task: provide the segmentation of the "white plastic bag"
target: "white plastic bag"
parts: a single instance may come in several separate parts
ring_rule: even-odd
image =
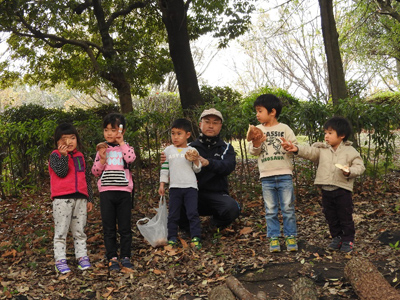
[[[161,196],[159,203],[159,207],[156,209],[157,213],[152,219],[146,218],[139,219],[136,224],[140,232],[147,241],[154,247],[162,246],[167,244],[167,216],[168,218],[166,199],[165,201],[165,196]],[[147,220],[148,222],[144,224],[139,223]]]

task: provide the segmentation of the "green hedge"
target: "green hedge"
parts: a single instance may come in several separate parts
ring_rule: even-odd
[[[368,168],[368,174],[374,176],[388,172],[393,164],[393,156],[395,149],[396,131],[400,123],[399,104],[395,102],[381,103],[351,99],[342,102],[337,107],[314,100],[310,101],[301,101],[279,89],[264,88],[243,98],[231,88],[218,88],[202,87],[202,93],[206,104],[192,111],[187,117],[191,119],[196,129],[201,111],[206,108],[214,107],[221,111],[225,119],[221,134],[224,139],[234,142],[240,163],[248,166],[249,158],[247,154],[245,138],[249,124],[257,125],[253,104],[255,99],[262,93],[274,93],[283,100],[285,106],[278,121],[288,124],[296,134],[306,136],[309,143],[324,140],[323,125],[328,118],[334,115],[341,115],[349,119],[353,125],[355,133],[353,141],[361,153]],[[47,166],[48,158],[54,147],[53,135],[57,124],[67,121],[72,122],[77,128],[83,142],[84,151],[89,163],[94,157],[96,144],[103,140],[102,119],[109,112],[119,110],[115,105],[102,106],[88,110],[76,109],[69,111],[46,109],[37,105],[26,105],[5,110],[0,116],[0,165],[1,169],[0,180],[1,197],[14,196],[25,188],[41,188],[41,183],[48,181]],[[159,154],[169,141],[169,128],[172,120],[184,116],[178,98],[172,94],[157,94],[148,98],[135,100],[134,111],[126,116],[128,126],[125,138],[134,148],[138,158],[135,164],[136,186],[140,192],[158,186],[159,164]],[[239,189],[246,185],[254,185],[258,178],[248,168],[242,168],[239,179],[234,182],[240,184]],[[150,174],[148,178],[143,178],[143,169],[147,169],[146,174]]]

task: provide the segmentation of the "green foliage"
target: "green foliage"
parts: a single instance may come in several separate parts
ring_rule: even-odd
[[[220,137],[234,144],[238,159],[238,164],[242,164],[241,173],[230,175],[235,177],[232,183],[238,191],[255,190],[257,178],[248,167],[252,158],[248,156],[245,138],[249,124],[257,124],[253,104],[255,99],[262,93],[274,93],[283,99],[285,105],[279,120],[289,125],[297,135],[305,136],[309,143],[323,140],[324,133],[323,126],[327,119],[334,115],[341,115],[349,119],[353,125],[355,145],[360,152],[367,167],[367,174],[376,177],[390,171],[394,164],[393,157],[397,135],[395,131],[400,123],[400,117],[397,113],[400,109],[399,104],[366,102],[356,98],[341,102],[335,107],[314,100],[306,102],[299,101],[282,90],[265,88],[242,99],[237,92],[229,88],[218,88],[203,87],[202,92],[206,104],[190,112],[189,117],[196,128],[198,123],[198,117],[203,109],[214,107],[222,112],[225,119]],[[65,121],[73,122],[79,132],[83,145],[82,151],[88,159],[89,166],[96,153],[96,144],[104,140],[102,124],[103,117],[110,112],[118,111],[118,107],[111,105],[101,106],[88,110],[74,108],[68,111],[56,109],[45,109],[36,105],[25,105],[6,110],[0,116],[0,187],[1,197],[16,195],[22,190],[29,187],[41,188],[40,183],[48,180],[47,169],[48,158],[54,147],[53,133],[57,125]],[[146,191],[158,183],[160,153],[170,141],[170,125],[173,120],[184,116],[177,95],[167,93],[151,95],[145,98],[137,99],[134,104],[135,109],[130,113],[125,115],[127,123],[125,140],[135,148],[137,159],[133,165],[137,190]],[[301,187],[308,186],[309,192],[313,194],[313,179],[316,168],[310,163],[304,163],[295,159],[296,186]],[[142,168],[150,168],[150,178],[141,178]]]
[[[389,245],[393,250],[398,251],[400,250],[400,241],[397,241],[395,244],[391,243],[389,243]]]

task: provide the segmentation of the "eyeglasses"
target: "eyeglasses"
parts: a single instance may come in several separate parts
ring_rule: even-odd
[[[220,125],[223,123],[220,121],[214,121],[206,120],[202,120],[202,122],[203,122],[207,125],[213,125],[215,126]]]

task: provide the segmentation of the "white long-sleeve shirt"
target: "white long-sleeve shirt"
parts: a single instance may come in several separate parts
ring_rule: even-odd
[[[166,161],[162,165],[160,173],[160,182],[169,183],[169,188],[193,188],[198,189],[197,181],[195,173],[200,172],[201,168],[201,164],[199,161],[199,166],[196,166],[195,163],[188,161],[185,157],[185,153],[190,149],[197,151],[195,148],[189,146],[185,148],[178,148],[173,145],[171,145],[164,149],[164,152],[166,156]]]

